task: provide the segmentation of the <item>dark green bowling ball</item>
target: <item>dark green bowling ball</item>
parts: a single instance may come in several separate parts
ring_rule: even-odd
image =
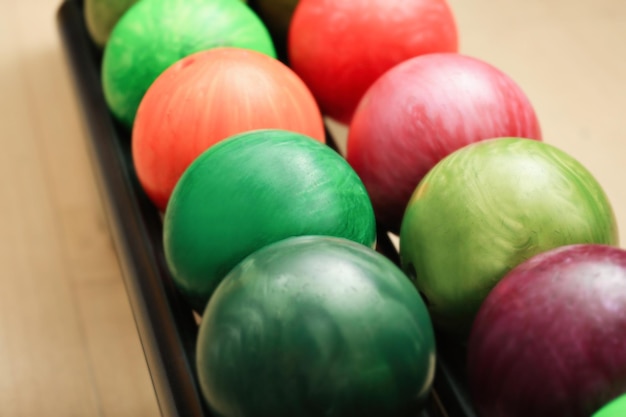
[[[197,369],[202,391],[209,404],[221,417],[416,417],[433,381],[435,358],[433,330],[427,310],[418,293],[406,276],[388,259],[371,249],[344,239],[315,236],[290,238],[268,246],[250,255],[224,279],[209,302],[201,323],[197,348]]]

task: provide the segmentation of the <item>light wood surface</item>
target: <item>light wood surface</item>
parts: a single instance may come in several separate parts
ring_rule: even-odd
[[[0,134],[3,146],[0,155],[0,259],[3,271],[0,275],[0,416],[116,416],[158,416],[158,409],[90,165],[80,118],[80,103],[76,100],[54,20],[60,0],[0,0]],[[626,235],[626,189],[624,182],[626,143],[626,46],[626,3],[622,0],[450,0],[460,27],[462,52],[489,61],[515,78],[531,99],[543,124],[544,139],[576,157],[595,175],[611,199],[621,229]]]
[[[153,390],[87,155],[79,110],[61,47],[55,20],[59,0],[0,1],[0,121],[3,149],[0,153],[0,245],[2,272],[0,279],[0,415],[25,417],[46,416],[155,416],[159,414]]]

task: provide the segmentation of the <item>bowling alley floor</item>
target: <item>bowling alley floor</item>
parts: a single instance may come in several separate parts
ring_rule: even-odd
[[[0,137],[3,146],[0,157],[0,264],[4,272],[0,274],[0,416],[88,417],[93,416],[129,417],[158,416],[159,412],[91,166],[80,111],[54,18],[61,0],[0,0]],[[541,121],[546,142],[556,145],[578,159],[594,174],[610,198],[621,230],[626,231],[626,50],[626,3],[622,0],[450,0],[460,29],[461,51],[494,64],[515,79],[531,99]]]

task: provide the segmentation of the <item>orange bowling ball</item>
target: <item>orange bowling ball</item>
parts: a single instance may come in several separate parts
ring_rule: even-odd
[[[139,107],[132,132],[132,156],[137,175],[144,190],[158,208],[164,211],[172,191],[181,175],[196,157],[215,143],[236,134],[258,129],[283,129],[306,135],[325,143],[325,131],[322,116],[315,100],[303,81],[289,68],[278,60],[255,51],[231,47],[223,47],[197,53],[182,59],[163,72],[149,88]]]

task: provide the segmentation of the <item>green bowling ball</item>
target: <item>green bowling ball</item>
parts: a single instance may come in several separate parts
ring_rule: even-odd
[[[275,58],[276,53],[269,33],[259,17],[241,0],[142,0],[129,9],[115,25],[104,50],[102,66],[102,81],[105,98],[109,108],[116,119],[126,127],[131,128],[139,105],[145,93],[154,80],[167,68],[179,60],[191,54],[216,47],[237,47],[255,50]]]
[[[625,394],[613,400],[603,407],[598,411],[594,413],[592,417],[622,417],[626,416],[626,394]]]
[[[284,130],[267,129],[251,131],[230,137],[214,145],[202,154],[186,169],[173,191],[165,211],[164,222],[164,246],[166,258],[175,283],[197,311],[202,311],[211,294],[222,278],[246,256],[268,244],[293,236],[308,235],[327,235],[341,237],[369,246],[375,243],[376,229],[372,205],[362,182],[345,160],[328,146],[305,135]]]
[[[137,0],[84,0],[84,16],[88,32],[94,43],[101,48],[105,45],[114,26],[121,17]]]
[[[589,171],[571,156],[547,143],[519,138],[499,138],[466,146],[445,158],[433,168],[419,184],[406,208],[400,232],[400,249],[402,266],[426,299],[435,325],[443,331],[463,338],[468,335],[475,315],[485,297],[500,279],[515,266],[537,254],[556,247],[579,243],[618,245],[618,237],[616,221],[609,201],[602,188]]]
[[[344,239],[320,236],[288,238],[265,247],[247,257],[222,282],[209,302],[200,326],[197,347],[197,370],[202,391],[210,407],[221,417],[416,417],[430,390],[434,374],[435,357],[433,329],[427,310],[419,294],[401,270],[382,255],[367,247]]]

